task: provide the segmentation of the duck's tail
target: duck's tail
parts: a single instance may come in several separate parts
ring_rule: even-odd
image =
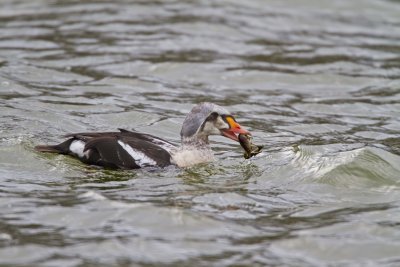
[[[64,154],[69,154],[70,150],[70,147],[71,143],[76,139],[74,138],[70,138],[62,143],[55,145],[39,145],[34,148],[36,151],[43,152],[55,153]]]
[[[35,146],[34,149],[39,152],[43,152],[56,153],[62,153],[62,149],[61,151],[60,148],[56,145],[37,145],[39,146]]]

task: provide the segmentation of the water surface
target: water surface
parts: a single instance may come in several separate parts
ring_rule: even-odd
[[[0,266],[313,266],[400,266],[400,5],[398,1],[381,0],[331,1],[114,1],[71,1],[51,0],[2,1],[0,15]],[[178,143],[180,127],[185,115],[193,105],[203,101],[210,101],[224,106],[236,115],[236,120],[253,132],[255,143],[265,144],[265,151],[251,160],[244,160],[240,146],[225,138],[213,137],[213,147],[219,161],[186,169],[168,168],[164,170],[113,171],[90,167],[66,156],[39,154],[32,149],[36,144],[60,142],[63,133],[111,130],[122,128],[152,133]]]

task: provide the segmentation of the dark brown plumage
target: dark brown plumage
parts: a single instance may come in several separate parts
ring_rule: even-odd
[[[138,160],[132,157],[118,142],[120,142],[134,148],[138,153],[142,153],[155,162],[157,166],[164,167],[171,164],[171,154],[164,148],[168,147],[173,148],[173,144],[151,135],[139,133],[122,129],[119,128],[120,132],[107,132],[85,133],[79,133],[69,134],[65,136],[69,139],[57,145],[41,145],[34,147],[37,151],[72,155],[77,157],[85,163],[95,165],[111,168],[134,169],[144,167],[137,163]],[[75,140],[84,142],[83,155],[71,151],[71,146]]]

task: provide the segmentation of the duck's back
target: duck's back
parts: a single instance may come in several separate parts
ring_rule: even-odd
[[[73,155],[82,161],[88,164],[97,165],[112,168],[134,169],[151,166],[164,167],[171,164],[171,151],[176,148],[172,143],[148,134],[144,134],[120,129],[120,132],[75,133],[67,135],[68,140],[60,144],[51,146],[37,146],[35,149],[42,152],[48,152]]]

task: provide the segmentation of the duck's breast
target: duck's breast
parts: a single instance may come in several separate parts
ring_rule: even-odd
[[[190,148],[182,148],[171,154],[173,155],[172,156],[171,162],[173,163],[180,167],[189,167],[198,164],[203,163],[210,162],[215,160],[212,150],[207,148],[206,149]]]

